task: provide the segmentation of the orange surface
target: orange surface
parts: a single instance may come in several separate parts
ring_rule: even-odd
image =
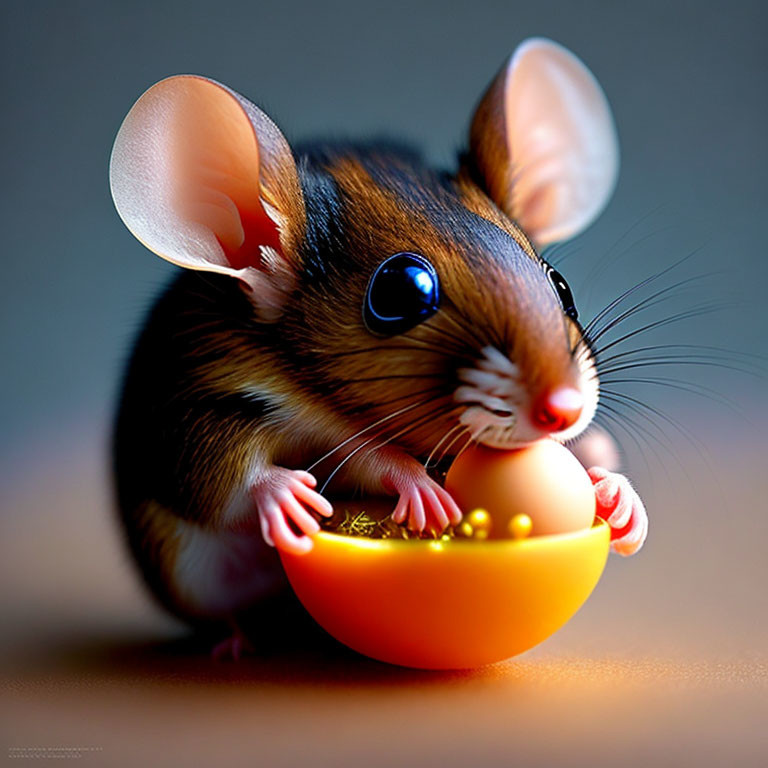
[[[599,520],[594,527],[580,532],[515,540],[477,541],[452,539],[447,541],[368,539],[320,532],[310,553],[301,556],[281,552],[281,559],[294,590],[313,618],[329,633],[348,646],[372,658],[405,666],[432,669],[470,668],[502,660],[532,648],[564,625],[585,601],[598,582],[609,553],[609,527]]]

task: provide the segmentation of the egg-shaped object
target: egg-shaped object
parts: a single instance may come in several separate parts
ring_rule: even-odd
[[[578,460],[568,449],[551,439],[543,439],[521,450],[504,451],[479,445],[464,451],[451,466],[446,477],[445,486],[465,514],[470,515],[475,508],[487,511],[493,523],[488,533],[489,538],[508,538],[513,520],[520,514],[531,518],[530,536],[537,536],[586,530],[592,525],[596,506],[594,489],[591,480]]]

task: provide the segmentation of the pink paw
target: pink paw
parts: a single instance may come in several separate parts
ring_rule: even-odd
[[[642,501],[630,484],[627,478],[620,474],[611,472],[601,467],[592,467],[587,471],[594,486],[597,504],[596,515],[607,521],[611,528],[611,549],[621,555],[628,556],[638,551],[645,541],[648,529],[648,518]]]
[[[407,521],[408,528],[412,531],[419,532],[426,530],[441,532],[450,524],[455,525],[461,521],[463,514],[449,493],[426,474],[420,465],[415,471],[394,471],[385,479],[385,486],[397,492],[400,497],[392,516],[393,521],[399,524]]]
[[[313,544],[309,536],[317,532],[320,526],[307,509],[307,507],[324,516],[331,516],[333,512],[332,506],[322,495],[315,491],[316,481],[312,475],[305,471],[271,467],[263,478],[252,487],[252,494],[258,511],[263,537],[268,544],[294,554],[303,554],[312,549]],[[295,524],[304,535],[296,535],[288,523],[289,519]]]
[[[214,646],[211,651],[211,657],[215,662],[226,661],[239,661],[244,654],[249,652],[253,652],[253,648],[246,638],[237,630],[231,635]]]

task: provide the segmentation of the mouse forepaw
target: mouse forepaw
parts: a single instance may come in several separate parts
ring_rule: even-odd
[[[409,530],[419,533],[425,531],[441,532],[450,525],[457,525],[462,519],[462,512],[449,493],[424,472],[393,475],[387,479],[387,483],[398,493],[400,497],[391,518],[397,523],[406,523]]]
[[[313,547],[309,536],[319,531],[319,524],[308,510],[312,510],[327,517],[333,514],[332,504],[315,490],[316,482],[313,476],[305,471],[271,467],[264,474],[252,487],[251,491],[258,513],[263,537],[268,544],[295,554],[307,553]],[[297,535],[289,524],[289,520],[293,522],[304,535]]]
[[[641,548],[646,538],[648,529],[648,518],[643,502],[626,477],[620,474],[609,471],[601,467],[593,467],[587,470],[594,487],[596,499],[596,515],[607,522],[611,528],[611,550],[625,556],[633,554]]]

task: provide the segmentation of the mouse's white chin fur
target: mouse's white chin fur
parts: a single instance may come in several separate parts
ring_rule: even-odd
[[[496,348],[488,346],[482,350],[483,355],[478,361],[475,368],[459,369],[458,374],[461,383],[453,395],[456,402],[468,404],[459,417],[459,423],[468,428],[470,436],[480,444],[499,449],[512,449],[524,447],[541,438],[550,437],[560,442],[564,442],[578,436],[591,423],[597,407],[599,392],[599,386],[593,360],[586,349],[581,350],[577,360],[580,369],[579,388],[584,398],[584,408],[576,423],[567,429],[556,433],[550,433],[534,425],[528,417],[531,409],[529,393],[523,385],[518,367]]]
[[[551,436],[559,440],[559,435],[552,435],[527,423],[525,419],[519,418],[517,410],[512,411],[511,416],[501,418],[482,406],[472,405],[464,410],[459,417],[459,422],[468,428],[470,436],[478,443],[489,447],[508,450],[522,448],[542,438]]]

